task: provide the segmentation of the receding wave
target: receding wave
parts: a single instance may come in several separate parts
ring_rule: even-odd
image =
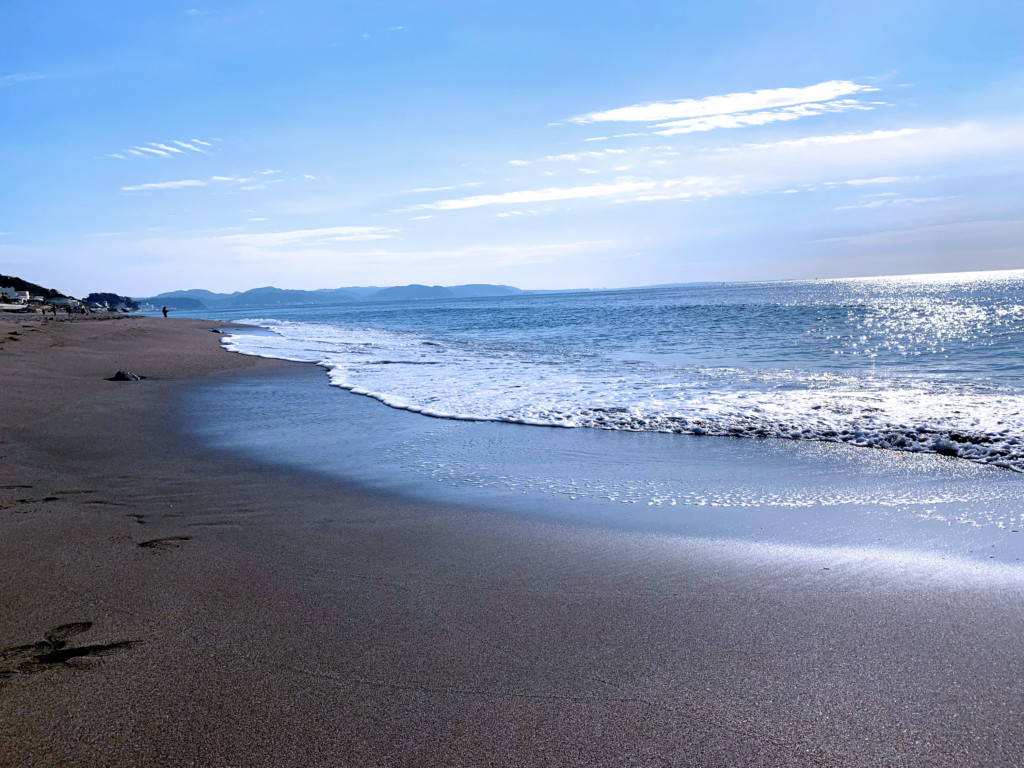
[[[224,339],[226,348],[245,354],[316,363],[327,369],[332,385],[379,400],[389,406],[439,418],[510,422],[531,425],[704,435],[828,441],[887,450],[935,453],[1024,472],[1024,403],[1019,392],[1007,387],[968,382],[937,376],[902,376],[871,371],[836,372],[691,366],[659,362],[655,356],[604,355],[594,350],[532,348],[522,344],[437,339],[414,333],[273,320],[249,320],[270,330],[270,334],[235,334]]]

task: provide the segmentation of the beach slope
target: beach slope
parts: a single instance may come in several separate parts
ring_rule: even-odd
[[[0,321],[0,765],[7,766],[507,766],[1006,766],[1019,764],[1024,751],[1021,655],[1024,632],[1024,579],[1019,568],[817,548],[788,548],[631,533],[413,501],[362,490],[328,478],[265,466],[205,449],[182,436],[183,394],[198,382],[257,374],[323,378],[317,368],[225,353],[207,321],[153,318],[68,321],[18,318]],[[107,381],[120,369],[147,377],[140,381]]]

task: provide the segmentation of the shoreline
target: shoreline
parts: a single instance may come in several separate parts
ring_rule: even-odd
[[[1024,559],[1019,479],[1014,473],[939,456],[903,454],[809,441],[740,439],[592,429],[546,429],[511,423],[428,418],[331,386],[322,368],[311,364],[284,374],[196,385],[184,402],[182,424],[204,445],[233,456],[245,456],[265,466],[283,467],[332,478],[365,490],[506,515],[564,521],[611,530],[723,541],[736,550],[746,545],[835,553],[874,551],[875,557],[937,562],[944,569],[974,564],[1019,566]]]
[[[179,431],[177,408],[183,393],[199,382],[285,374],[299,364],[225,353],[207,320],[126,317],[105,321],[3,322],[0,335],[20,334],[0,347],[0,527],[0,648],[6,649],[0,691],[0,766],[105,766],[568,765],[860,765],[957,766],[1012,764],[1024,747],[1017,725],[1024,713],[1019,661],[1024,580],[997,569],[980,579],[901,572],[899,563],[840,561],[648,534],[605,530],[401,498],[203,448]],[[39,662],[16,647],[42,641],[47,630],[77,622],[93,622],[66,642],[81,654]],[[107,382],[118,369],[151,377],[142,382]]]

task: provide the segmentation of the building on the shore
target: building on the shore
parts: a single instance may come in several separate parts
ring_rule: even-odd
[[[12,287],[4,287],[0,286],[0,302],[4,303],[19,304],[27,304],[31,298],[29,291],[19,291]]]
[[[56,308],[69,310],[78,309],[81,303],[76,299],[62,296],[60,297],[54,297],[47,300],[48,303]]]

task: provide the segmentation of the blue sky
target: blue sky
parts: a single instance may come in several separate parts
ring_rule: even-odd
[[[106,289],[137,296],[181,288],[240,290],[270,284],[285,288],[488,282],[531,288],[610,287],[706,280],[778,279],[1024,268],[1024,6],[1019,2],[601,2],[330,2],[92,3],[7,0],[0,16],[0,270],[76,294]]]

